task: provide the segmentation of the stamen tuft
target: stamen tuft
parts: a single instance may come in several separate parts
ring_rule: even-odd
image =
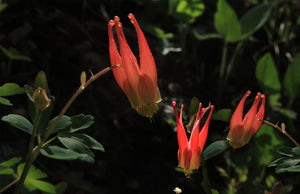
[[[120,20],[121,19],[117,16],[115,16],[114,19],[115,23],[118,23]]]

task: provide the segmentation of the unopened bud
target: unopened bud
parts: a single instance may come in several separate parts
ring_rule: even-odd
[[[84,86],[85,86],[86,82],[86,74],[84,70],[81,74],[81,85]]]
[[[35,91],[33,95],[33,101],[37,110],[41,110],[42,111],[49,107],[50,105],[51,100],[48,97],[46,93],[46,90],[39,87],[35,90]]]

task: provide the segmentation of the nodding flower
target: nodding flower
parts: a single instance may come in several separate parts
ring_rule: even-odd
[[[202,104],[200,102],[195,122],[193,127],[191,133],[189,140],[188,140],[183,123],[182,119],[183,105],[181,107],[180,118],[178,115],[176,108],[176,102],[172,102],[173,109],[175,114],[177,125],[177,136],[179,148],[178,153],[178,159],[179,167],[183,168],[187,176],[194,170],[199,168],[201,159],[200,160],[200,156],[204,147],[207,137],[209,125],[212,113],[214,109],[214,106],[209,104],[208,108],[202,108]],[[210,109],[210,112],[206,121],[200,132],[200,123],[204,113]]]
[[[244,105],[246,98],[250,95],[251,91],[248,90],[242,99],[239,103],[236,109],[231,118],[230,125],[230,130],[228,135],[227,138],[229,140],[229,144],[234,148],[238,148],[242,147],[248,143],[253,135],[258,131],[262,124],[262,121],[264,117],[265,109],[265,95],[264,95],[259,92],[257,94],[252,106],[248,112],[243,119],[243,113]],[[261,103],[259,109],[259,111],[258,107],[261,100]]]
[[[137,33],[139,45],[140,57],[140,65],[132,52],[126,40],[119,17],[115,16],[114,20],[109,21],[108,27],[109,43],[109,52],[110,56],[111,66],[121,65],[121,67],[115,68],[112,70],[115,78],[118,84],[126,95],[130,102],[132,107],[141,115],[147,117],[152,117],[154,113],[156,113],[158,109],[158,104],[161,100],[160,93],[157,84],[157,71],[155,62],[146,40],[144,35],[137,22],[133,14],[129,14],[128,16],[135,28]],[[113,34],[112,30],[113,26],[115,29],[119,45],[119,51],[117,48]]]

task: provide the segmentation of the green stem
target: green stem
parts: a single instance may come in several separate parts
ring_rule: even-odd
[[[210,189],[210,186],[208,176],[207,170],[205,162],[203,155],[202,153],[201,156],[201,163],[202,169],[203,179],[201,184],[203,188],[204,189],[206,194],[210,194],[212,193]]]
[[[80,94],[82,93],[84,89],[88,86],[94,81],[98,78],[106,73],[112,69],[116,68],[121,67],[121,65],[117,65],[115,66],[106,68],[96,74],[91,76],[89,80],[79,87],[78,89],[69,100],[61,111],[57,118],[50,127],[49,129],[43,137],[39,144],[33,149],[33,154],[32,161],[35,161],[38,156],[40,152],[40,149],[48,143],[50,142],[46,142],[49,137],[54,129],[55,128],[62,117],[66,112],[71,105],[79,95]]]
[[[298,143],[285,129],[285,125],[283,123],[283,127],[280,128],[280,127],[268,121],[264,120],[263,121],[263,122],[271,126],[279,131],[287,137],[300,149],[300,145]]]
[[[23,185],[29,170],[32,163],[32,156],[34,144],[35,138],[37,133],[37,129],[41,116],[41,111],[37,109],[36,114],[34,119],[34,123],[31,137],[27,154],[26,161],[23,171],[20,178],[18,182],[15,190],[14,193],[17,194],[19,193]]]
[[[227,54],[228,46],[228,42],[225,40],[223,47],[222,54],[221,64],[220,67],[219,82],[218,87],[219,87],[217,95],[217,101],[219,101],[221,97],[223,92],[223,87],[222,89],[223,84],[222,84],[224,81],[224,76],[226,65]]]
[[[224,77],[223,87],[221,88],[226,88],[226,87],[228,80],[229,77],[231,73],[232,69],[233,68],[236,57],[239,52],[241,47],[242,47],[243,43],[243,41],[240,41],[237,45],[231,58],[226,70],[225,79]]]

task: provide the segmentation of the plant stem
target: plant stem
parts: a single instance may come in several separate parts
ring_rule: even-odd
[[[33,128],[31,137],[27,154],[26,161],[23,171],[19,180],[16,186],[16,188],[14,192],[15,194],[19,193],[23,185],[29,170],[32,163],[32,156],[34,144],[35,138],[37,133],[37,129],[41,116],[41,111],[39,110],[37,110],[35,115]]]
[[[15,191],[15,194],[19,194],[22,185],[25,180],[26,176],[31,165],[36,159],[38,156],[40,152],[40,150],[45,143],[60,120],[65,113],[78,96],[85,88],[98,78],[112,69],[116,68],[121,67],[121,65],[117,65],[112,67],[108,67],[99,72],[95,75],[92,75],[89,80],[79,87],[79,88],[73,95],[69,100],[61,111],[54,123],[51,125],[49,129],[38,144],[38,145],[33,148],[34,140],[35,135],[33,137],[33,134],[31,138],[30,145],[31,151],[29,152],[27,157],[29,158],[26,163],[20,180],[17,185],[17,187]],[[33,132],[34,135],[36,132],[36,127],[34,127]],[[22,181],[22,177],[24,177],[23,183]]]
[[[201,184],[203,188],[204,189],[206,194],[211,194],[212,192],[211,193],[209,182],[208,175],[205,162],[203,155],[202,153],[201,155],[201,163],[202,169],[203,179]]]
[[[223,87],[222,89],[223,84],[222,84],[224,80],[224,75],[226,66],[226,62],[228,46],[228,42],[225,40],[223,47],[222,54],[222,56],[220,68],[219,80],[218,87],[219,87],[217,95],[217,101],[219,101],[221,97],[223,92]]]
[[[286,133],[285,127],[280,128],[280,127],[268,121],[264,120],[263,121],[263,122],[271,126],[279,131],[287,137],[300,149],[300,146],[294,138],[287,132]]]
[[[10,183],[0,190],[0,193],[4,192],[6,190],[19,181],[19,178],[16,179]]]

